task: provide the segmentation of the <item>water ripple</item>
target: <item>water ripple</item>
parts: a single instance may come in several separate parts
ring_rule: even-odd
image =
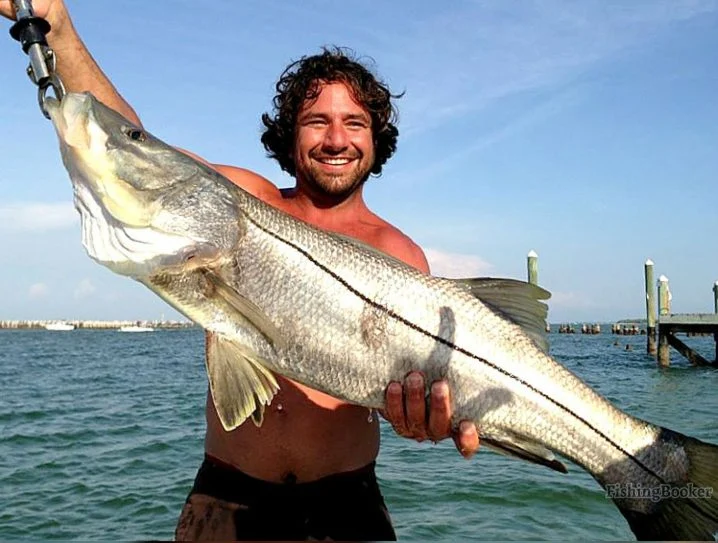
[[[206,378],[203,361],[202,331],[192,330],[135,335],[104,331],[78,330],[65,335],[38,331],[0,332],[0,539],[146,540],[172,538],[176,520],[202,458]],[[480,539],[530,540],[541,539],[633,539],[623,519],[589,474],[570,464],[568,476],[483,451],[470,461],[460,458],[449,441],[436,446],[400,439],[384,425],[377,473],[400,539],[453,540]],[[716,424],[718,369],[691,368],[677,361],[672,368],[662,369],[643,353],[645,337],[625,337],[615,346],[613,336],[551,335],[552,353],[578,375],[633,414],[718,443]],[[712,346],[706,341],[700,346],[708,352]]]

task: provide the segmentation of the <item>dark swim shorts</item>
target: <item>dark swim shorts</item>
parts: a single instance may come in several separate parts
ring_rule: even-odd
[[[332,475],[309,483],[271,483],[251,477],[206,455],[179,519],[175,534],[176,540],[301,540],[312,539],[355,540],[396,540],[396,536],[376,479],[374,462],[355,471]]]

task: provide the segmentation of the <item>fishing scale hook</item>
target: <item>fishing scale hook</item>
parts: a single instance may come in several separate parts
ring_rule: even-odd
[[[46,107],[46,102],[49,90],[52,89],[57,100],[62,100],[65,94],[65,89],[63,84],[56,72],[56,57],[46,40],[46,35],[51,29],[50,24],[44,19],[34,15],[31,0],[13,0],[17,21],[10,29],[10,35],[16,40],[20,42],[23,50],[29,57],[30,63],[27,69],[27,73],[30,78],[38,87],[38,102],[43,115],[49,119],[50,117]]]

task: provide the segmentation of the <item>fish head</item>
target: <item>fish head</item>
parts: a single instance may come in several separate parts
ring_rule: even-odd
[[[209,191],[195,182],[207,168],[186,154],[165,143],[87,93],[68,93],[59,101],[50,98],[47,109],[59,138],[63,161],[73,183],[76,207],[80,213],[83,232],[83,245],[92,258],[116,272],[138,278],[162,272],[192,260],[194,267],[216,258],[221,251],[220,245],[231,235],[222,226],[233,202],[221,190]]]
[[[60,139],[63,160],[75,184],[82,184],[93,193],[114,218],[126,225],[144,227],[150,224],[159,196],[158,191],[166,191],[174,185],[182,184],[196,174],[197,164],[188,157],[182,161],[184,155],[102,103],[88,93],[68,93],[60,103],[53,100],[47,109]],[[167,174],[168,163],[172,169],[171,175]]]

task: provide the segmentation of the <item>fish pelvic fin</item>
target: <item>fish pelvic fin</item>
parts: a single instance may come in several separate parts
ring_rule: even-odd
[[[215,334],[210,334],[207,338],[206,367],[213,401],[223,427],[227,432],[235,429],[250,417],[256,426],[262,425],[265,406],[269,404],[279,388],[276,378],[264,365],[260,357],[245,347]]]
[[[716,541],[715,535],[718,530],[718,446],[663,428],[661,434],[661,440],[681,443],[688,458],[689,465],[686,480],[662,484],[658,489],[659,496],[646,498],[656,503],[649,513],[642,513],[622,506],[621,500],[616,500],[616,504],[638,540],[693,540]],[[606,485],[610,495],[611,485]],[[618,484],[626,485],[625,481]]]
[[[548,291],[536,285],[514,279],[504,278],[479,277],[481,278],[447,279],[470,291],[472,295],[498,313],[520,326],[539,348],[547,353],[549,348],[548,340],[546,335],[548,307],[542,300],[547,300],[552,295]]]
[[[545,466],[553,470],[563,473],[568,473],[566,466],[561,462],[556,459],[553,453],[542,445],[538,443],[527,440],[514,435],[504,434],[503,435],[487,436],[481,435],[480,442],[482,446],[484,445],[498,453],[517,458],[533,463]]]

